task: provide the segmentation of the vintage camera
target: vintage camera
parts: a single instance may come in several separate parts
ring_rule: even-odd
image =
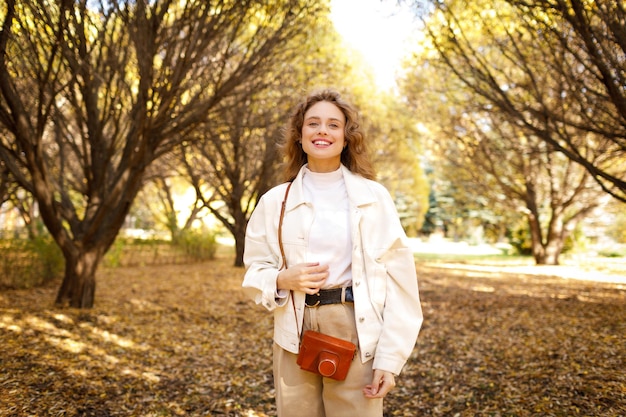
[[[342,381],[346,378],[350,365],[355,355],[356,349],[356,345],[350,342],[313,331],[309,330],[304,332],[297,360],[297,364],[304,370],[316,373],[322,376]]]

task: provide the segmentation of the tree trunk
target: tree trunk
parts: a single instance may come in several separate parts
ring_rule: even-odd
[[[537,243],[534,240],[532,243],[533,248],[532,250],[536,265],[559,265],[559,257],[561,250],[557,248],[563,246],[561,242],[556,242],[553,240],[544,245],[541,242]]]
[[[553,218],[551,227],[544,242],[541,226],[534,216],[529,216],[529,224],[531,232],[532,252],[536,265],[559,265],[559,257],[563,248],[566,235],[564,232],[562,222],[554,222]],[[555,223],[559,225],[559,227],[554,226]]]
[[[234,264],[235,267],[243,267],[244,265],[243,258],[245,246],[245,238],[246,226],[247,222],[236,222],[234,229],[235,246],[236,254]]]
[[[560,233],[559,236],[551,239],[546,243],[545,250],[544,265],[559,265],[559,257],[562,251],[564,244],[564,239]]]
[[[99,247],[89,250],[79,250],[77,253],[69,255],[65,252],[65,275],[61,286],[57,295],[56,302],[57,306],[68,306],[78,308],[92,308],[94,303],[95,297],[96,280],[95,274],[100,261],[103,255],[103,251]]]

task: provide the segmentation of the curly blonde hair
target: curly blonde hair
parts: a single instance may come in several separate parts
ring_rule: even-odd
[[[358,122],[358,112],[352,105],[342,99],[337,91],[330,89],[325,89],[311,94],[296,106],[290,118],[280,147],[286,160],[283,176],[285,181],[292,181],[297,175],[302,166],[307,163],[307,156],[301,145],[302,131],[305,113],[315,104],[319,102],[328,102],[337,106],[345,114],[346,121],[344,134],[347,145],[341,153],[341,163],[352,172],[369,179],[375,179],[375,172],[369,157],[364,134]]]

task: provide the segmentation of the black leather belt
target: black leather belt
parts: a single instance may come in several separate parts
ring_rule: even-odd
[[[306,294],[305,305],[309,307],[314,307],[323,305],[336,304],[348,302],[354,302],[354,298],[351,285],[350,287],[321,290],[316,294]]]

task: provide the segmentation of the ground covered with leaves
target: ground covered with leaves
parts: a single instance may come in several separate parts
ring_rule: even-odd
[[[43,288],[0,292],[0,416],[274,416],[271,364],[271,315],[245,298],[240,288],[243,270],[231,267],[231,257],[196,265],[102,269],[99,273],[95,308],[89,310],[57,309],[52,304],[59,283]],[[626,284],[563,279],[551,276],[488,271],[479,272],[418,262],[425,322],[414,352],[386,402],[385,416],[625,416],[626,408]]]

